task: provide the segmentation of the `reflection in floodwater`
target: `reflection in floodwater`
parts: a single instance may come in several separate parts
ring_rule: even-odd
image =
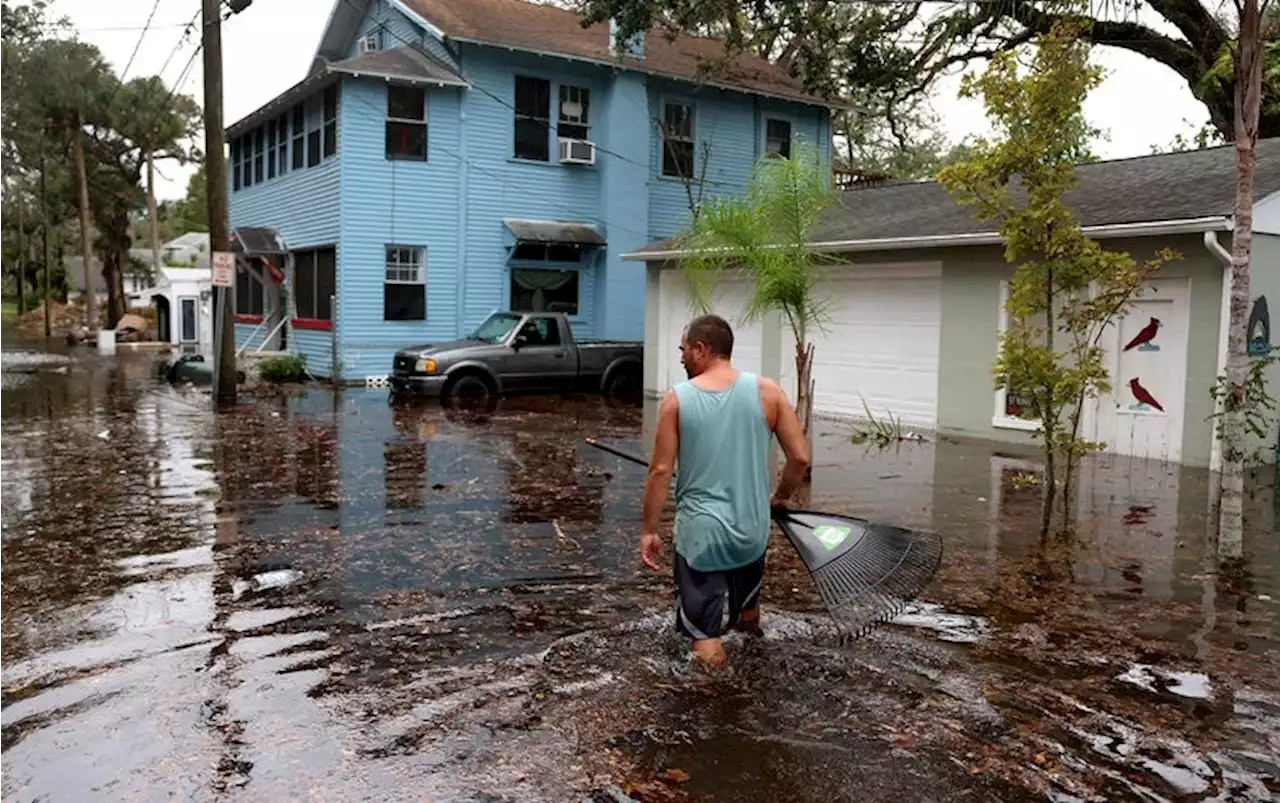
[[[250,400],[215,419],[205,396],[157,384],[145,356],[47,358],[6,350],[3,407],[3,795],[25,800],[215,799],[528,801],[607,800],[606,789],[644,801],[1017,800],[1270,800],[1280,788],[1280,672],[1276,672],[1277,554],[1273,492],[1259,485],[1241,558],[1221,572],[1209,540],[1208,477],[1195,471],[1110,459],[1091,462],[1080,480],[1080,530],[1071,542],[1039,543],[1034,454],[946,440],[879,452],[850,444],[841,428],[827,423],[817,440],[813,506],[943,533],[948,549],[937,581],[896,623],[849,647],[839,647],[803,568],[778,536],[766,588],[765,640],[729,639],[735,674],[716,683],[689,678],[682,642],[671,631],[669,577],[637,572],[634,550],[643,474],[579,443],[588,436],[644,452],[654,413],[592,398],[510,400],[480,416],[425,405],[388,407],[384,393],[361,390]]]

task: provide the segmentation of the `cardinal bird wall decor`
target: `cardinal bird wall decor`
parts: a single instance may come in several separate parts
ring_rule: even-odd
[[[1159,319],[1151,317],[1146,325],[1122,350],[1126,352],[1136,347],[1140,347],[1141,351],[1159,351],[1159,346],[1152,342],[1156,335],[1160,326],[1162,325]]]
[[[1139,408],[1144,405],[1154,408],[1164,413],[1164,409],[1162,406],[1147,389],[1142,386],[1137,378],[1131,378],[1128,383],[1132,394],[1140,404],[1134,406]]]

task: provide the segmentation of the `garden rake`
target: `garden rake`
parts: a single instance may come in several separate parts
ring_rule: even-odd
[[[837,627],[847,639],[856,639],[875,626],[896,618],[932,579],[941,561],[943,546],[939,535],[869,522],[863,519],[812,511],[774,508],[770,515],[787,537],[816,584],[824,604]],[[585,441],[592,446],[639,465],[647,466],[647,461],[589,438]]]

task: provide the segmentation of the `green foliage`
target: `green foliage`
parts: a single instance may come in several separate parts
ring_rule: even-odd
[[[727,269],[745,269],[754,289],[746,309],[746,320],[751,320],[770,310],[782,313],[799,343],[805,343],[808,331],[822,323],[823,301],[814,297],[814,290],[821,277],[819,266],[830,259],[807,249],[809,236],[835,199],[828,183],[829,171],[812,145],[798,142],[791,158],[762,157],[754,167],[744,197],[718,198],[704,205],[691,232],[682,237],[682,246],[693,254],[682,263],[694,302],[706,310],[720,273]]]
[[[305,356],[297,355],[288,355],[268,359],[261,362],[260,367],[260,375],[264,381],[278,383],[299,382],[305,374]]]
[[[868,403],[862,398],[866,421],[854,427],[850,440],[856,444],[870,443],[882,449],[905,440],[923,440],[918,435],[904,434],[900,417],[894,415],[891,410],[886,410],[886,418],[882,420],[876,417],[869,407]]]
[[[1005,257],[1015,268],[1006,305],[1010,323],[1000,339],[998,357],[993,370],[996,388],[1003,386],[1028,399],[1046,459],[1044,527],[1048,528],[1053,503],[1055,458],[1064,457],[1068,484],[1077,459],[1106,445],[1081,439],[1079,429],[1086,399],[1111,389],[1100,340],[1104,330],[1123,314],[1145,280],[1176,255],[1167,249],[1143,264],[1126,253],[1106,250],[1085,235],[1064,197],[1075,185],[1075,165],[1092,133],[1083,115],[1084,98],[1101,81],[1101,71],[1089,64],[1089,45],[1079,38],[1079,28],[1063,24],[1039,40],[1033,64],[1026,76],[1020,76],[1013,53],[997,54],[981,77],[967,76],[962,91],[966,97],[981,96],[999,140],[975,142],[972,160],[944,168],[937,177],[961,203],[972,206],[980,219],[998,221],[1006,242]]]
[[[1226,375],[1218,375],[1214,384],[1210,389],[1210,396],[1220,408],[1205,419],[1215,421],[1215,427],[1225,449],[1231,449],[1230,442],[1224,435],[1224,416],[1232,411],[1242,413],[1244,429],[1258,441],[1263,441],[1249,455],[1242,450],[1239,454],[1224,454],[1224,458],[1243,462],[1249,459],[1259,461],[1263,452],[1270,450],[1271,446],[1264,441],[1270,436],[1276,423],[1277,400],[1268,392],[1267,372],[1270,366],[1280,361],[1280,357],[1273,353],[1259,357],[1250,357],[1245,381],[1243,399],[1232,409],[1234,396],[1227,392]]]

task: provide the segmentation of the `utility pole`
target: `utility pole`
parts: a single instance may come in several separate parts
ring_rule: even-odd
[[[156,282],[160,275],[161,266],[160,257],[160,240],[155,189],[155,178],[153,154],[149,149],[147,154],[148,212],[150,223],[150,238],[153,257],[151,283]]]
[[[42,147],[40,162],[40,196],[43,244],[43,296],[44,318],[44,333],[46,338],[51,338],[51,313],[50,306],[51,268],[52,270],[49,237],[49,219],[47,202],[45,154]]]
[[[204,120],[206,140],[206,187],[211,253],[229,251],[228,210],[223,122],[222,91],[221,0],[202,0],[203,22]],[[215,287],[214,317],[217,339],[215,343],[216,386],[213,395],[215,408],[235,404],[237,392],[233,300],[225,287]]]

